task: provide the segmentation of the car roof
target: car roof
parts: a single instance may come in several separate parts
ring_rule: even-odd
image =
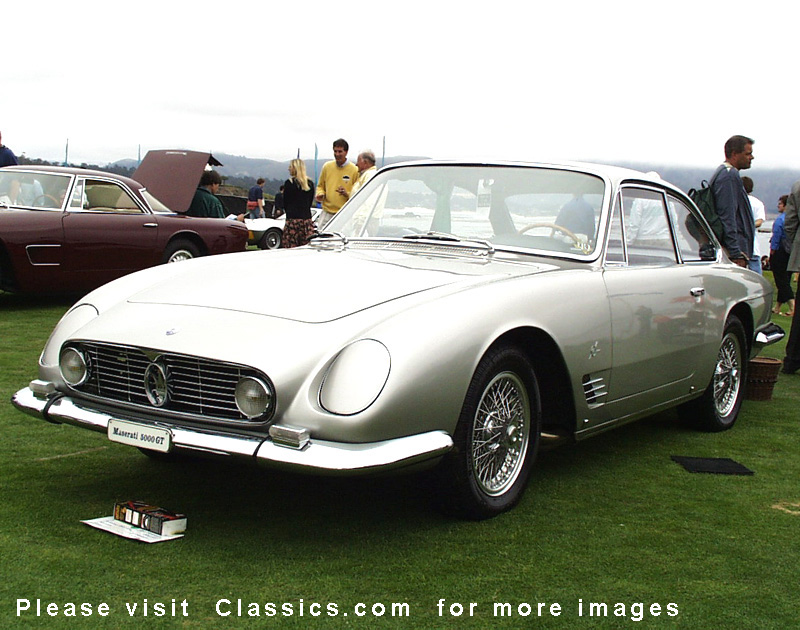
[[[202,174],[207,165],[214,166],[223,166],[211,153],[182,150],[152,150],[147,153],[132,177],[128,177],[108,172],[77,167],[34,165],[9,166],[3,168],[29,172],[43,172],[76,176],[113,178],[124,183],[133,190],[145,189],[173,212],[185,212],[189,206],[199,183]]]
[[[405,162],[400,162],[385,166],[381,170],[386,170],[411,166],[467,166],[543,168],[550,168],[572,170],[600,176],[615,185],[625,182],[638,182],[663,186],[684,196],[686,194],[675,186],[664,180],[655,172],[643,172],[631,168],[587,162],[571,161],[551,161],[535,162],[513,161],[455,160],[416,160]]]
[[[143,188],[143,184],[128,177],[110,172],[84,168],[42,165],[20,165],[3,167],[3,170],[10,170],[22,172],[45,173],[98,178],[114,179],[123,182],[131,189],[136,190]]]

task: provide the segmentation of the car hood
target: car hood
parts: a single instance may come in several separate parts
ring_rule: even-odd
[[[303,248],[303,250],[251,252],[178,263],[181,267],[170,269],[169,279],[152,284],[128,297],[128,303],[168,305],[230,310],[310,323],[332,321],[392,300],[448,286],[457,289],[507,277],[532,274],[554,266],[545,264],[518,264],[489,261],[484,257],[479,261],[382,251],[361,251]]]

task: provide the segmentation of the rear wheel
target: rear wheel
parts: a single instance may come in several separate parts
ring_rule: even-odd
[[[198,247],[191,241],[184,239],[179,239],[170,243],[166,248],[162,260],[163,263],[174,263],[199,257],[201,255]]]
[[[738,417],[744,396],[747,348],[744,328],[737,316],[731,316],[726,323],[718,353],[714,373],[708,386],[701,397],[679,407],[679,414],[687,423],[701,430],[711,432],[720,432],[731,428]]]
[[[513,347],[506,346],[490,350],[478,366],[469,387],[454,435],[454,449],[443,461],[439,470],[443,505],[447,511],[476,520],[489,518],[509,509],[518,502],[527,483],[539,443],[541,418],[537,382],[532,366],[526,357]]]

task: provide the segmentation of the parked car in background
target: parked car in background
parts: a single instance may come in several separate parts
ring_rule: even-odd
[[[276,249],[280,247],[282,240],[283,231],[285,226],[285,214],[278,219],[268,218],[261,218],[255,219],[245,218],[244,222],[248,230],[248,245],[255,245],[262,249]]]
[[[77,168],[14,166],[0,169],[0,290],[37,294],[80,294],[132,272],[163,263],[180,261],[207,255],[244,251],[248,231],[241,222],[219,219],[192,218],[173,212],[147,191],[144,182],[108,173]],[[190,196],[196,188],[201,170],[194,179],[174,180],[172,187],[188,189]],[[163,178],[171,177],[168,169],[159,172]]]
[[[59,322],[40,357],[39,377],[12,398],[17,408],[54,423],[67,423],[101,432],[110,440],[136,446],[154,457],[199,454],[318,474],[361,474],[418,466],[432,467],[444,507],[468,518],[488,518],[510,508],[521,498],[541,444],[582,439],[674,406],[687,422],[704,431],[721,431],[733,427],[742,405],[748,359],[784,335],[770,320],[772,288],[761,276],[730,263],[700,213],[683,192],[653,175],[600,165],[500,164],[427,162],[385,167],[350,200],[309,247],[271,252],[254,252],[149,269],[112,282],[81,299]],[[269,291],[252,291],[252,279],[269,277]]]

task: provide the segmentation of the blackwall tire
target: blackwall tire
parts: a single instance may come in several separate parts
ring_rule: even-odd
[[[509,345],[489,350],[479,364],[468,389],[454,436],[454,449],[444,460],[439,468],[440,499],[446,512],[470,519],[479,520],[495,516],[513,507],[520,499],[528,481],[538,448],[541,428],[541,417],[538,386],[535,374],[529,360],[518,350]]]
[[[271,250],[280,248],[282,240],[282,233],[280,229],[275,228],[271,228],[264,233],[258,244],[258,247],[263,250]]]

